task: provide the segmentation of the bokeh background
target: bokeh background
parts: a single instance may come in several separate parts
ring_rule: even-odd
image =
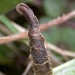
[[[24,30],[22,30],[23,29],[28,29],[29,25],[28,23],[23,16],[16,12],[15,8],[17,4],[21,2],[25,3],[31,7],[34,12],[37,17],[39,21],[39,24],[46,23],[58,17],[58,16],[62,16],[65,12],[65,14],[70,12],[74,10],[75,10],[75,0],[0,0],[0,37],[5,36],[11,35],[14,34],[19,33]],[[0,72],[5,74],[6,75],[21,75],[24,71],[30,60],[29,59],[30,48],[29,45],[29,39],[25,39],[23,40],[19,40],[12,42],[4,44],[1,44],[0,47]],[[62,49],[64,53],[65,50],[75,52],[75,19],[74,17],[65,22],[59,25],[55,26],[53,26],[43,31],[41,31],[45,38],[46,42],[50,43]],[[67,61],[68,61],[74,58],[74,57],[62,55],[61,54],[56,52],[56,51],[49,50],[51,57],[52,66],[55,67],[66,62]],[[32,67],[28,73],[28,75],[32,75],[30,74],[33,73]],[[12,24],[14,23],[18,24],[17,28],[16,26],[15,26]],[[16,29],[20,27],[18,26],[22,27],[21,30],[20,30]]]

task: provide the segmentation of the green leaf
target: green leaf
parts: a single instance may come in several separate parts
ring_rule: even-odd
[[[68,27],[66,27],[62,29],[61,32],[61,42],[67,45],[68,49],[71,50],[75,51],[75,30]]]
[[[74,59],[70,61],[57,67],[53,69],[54,75],[75,75],[75,59]]]
[[[57,27],[51,27],[51,28],[43,32],[43,34],[45,38],[47,41],[52,43],[55,44],[60,40],[60,29]]]
[[[4,15],[0,15],[0,21],[6,25],[13,33],[15,33],[19,32],[12,24],[10,20],[5,16]]]
[[[23,1],[24,0],[12,0],[14,1],[10,0],[0,0],[0,14],[4,13],[10,10],[12,9],[10,8],[15,8],[15,6],[19,3]]]
[[[5,64],[11,63],[12,61],[13,54],[11,50],[5,45],[0,45],[0,63]]]
[[[52,17],[56,17],[60,15],[62,13],[65,1],[63,0],[44,0],[44,5],[43,3],[45,11],[47,15],[51,17],[52,15]]]
[[[44,16],[39,19],[39,23],[45,23],[50,21],[51,19],[48,17]]]
[[[2,15],[0,15],[0,20],[5,26],[6,24],[6,28],[7,26],[9,30],[10,28],[10,32],[11,31],[14,33],[19,33],[19,29],[18,31],[11,22],[6,16]],[[25,43],[25,42],[24,38],[22,41]]]
[[[51,29],[47,29],[47,30],[42,32],[46,40],[47,41],[52,43],[55,44],[60,40],[60,29],[56,26],[54,27],[49,28]],[[40,23],[45,23],[51,20],[50,18],[46,17],[41,17],[39,20]]]
[[[29,2],[27,3],[32,3],[34,1],[32,0],[12,0],[14,1],[10,0],[0,0],[0,14],[6,13],[7,12],[14,8],[15,8],[15,6],[19,3],[25,2],[24,3],[26,2],[26,3]]]

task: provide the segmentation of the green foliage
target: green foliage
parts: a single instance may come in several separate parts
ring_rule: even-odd
[[[32,3],[34,1],[32,0],[12,0],[14,1],[10,0],[0,0],[0,14],[1,14],[5,13],[11,10],[12,9],[14,9],[17,4],[23,2],[27,2]]]
[[[58,42],[62,43],[67,46],[68,49],[74,51],[75,49],[75,39],[74,41],[75,37],[75,30],[69,27],[65,27],[61,28],[57,26],[53,26],[55,27],[52,27],[47,30],[42,32],[46,40],[47,41],[52,43],[55,44],[60,43]],[[39,19],[40,23],[44,23],[45,21],[45,23],[51,20],[50,18],[46,17],[42,17]]]
[[[52,43],[55,44],[58,42],[59,42],[60,38],[60,31],[58,27],[54,27],[50,28],[50,29],[43,32],[43,34],[45,38],[47,41]]]
[[[42,23],[45,23],[51,20],[51,18],[44,16],[40,18],[39,21],[40,25]]]
[[[75,30],[68,27],[64,27],[66,28],[61,29],[61,35],[60,39],[61,37],[61,42],[67,45],[67,46],[69,50],[73,50],[74,52],[75,48]]]
[[[75,30],[69,27],[62,27],[60,28],[59,26],[56,26],[52,27],[42,32],[46,40],[47,41],[49,42],[57,45],[58,43],[61,44],[63,43],[69,51],[70,50],[75,51]],[[73,10],[74,10],[75,6],[75,2],[70,2],[70,0],[43,0],[43,9],[41,8],[41,11],[43,11],[44,8],[45,15],[44,13],[42,17],[41,15],[39,16],[40,20],[39,18],[40,23],[44,23],[48,22],[54,18],[60,16],[60,15],[65,13],[65,9],[67,13],[68,11]],[[31,8],[35,10],[35,8],[34,0],[0,0],[0,14],[3,14],[3,15],[0,15],[0,22],[2,22],[8,29],[14,33],[18,33],[19,31],[15,28],[10,20],[5,16],[4,16],[4,12],[5,13],[13,9],[13,7],[14,9],[16,5],[21,2],[28,2],[34,5],[29,5],[33,7]],[[7,45],[0,45],[0,63],[3,64],[8,64],[12,62],[13,61],[15,60],[13,59],[11,59],[15,56],[14,54],[11,50]],[[74,65],[75,61],[74,59],[72,62],[70,62],[66,63],[65,67],[64,65],[62,65],[58,67],[53,70],[54,71],[54,75],[75,75],[75,66],[74,68],[75,64]],[[62,61],[65,59],[61,57],[60,54],[56,53],[53,54],[60,60]],[[25,46],[26,41],[27,40],[22,40],[22,41]],[[23,47],[23,46],[20,42],[19,44],[21,47],[22,49]],[[20,46],[13,44],[13,45],[18,48]],[[36,8],[40,9],[38,6]],[[25,47],[27,50],[27,51],[29,50]],[[15,61],[18,63],[21,63],[19,62]],[[28,25],[27,23],[24,24]],[[28,39],[27,42],[28,44]],[[27,55],[22,55],[25,56]],[[66,65],[69,64],[68,66]],[[17,71],[16,73],[18,74]],[[37,12],[38,14],[38,11]]]
[[[42,32],[45,38],[45,40],[54,44],[57,44],[55,43],[59,42],[60,38],[60,31],[59,27],[55,26],[56,27],[51,27],[51,28],[47,30]],[[51,20],[49,19],[51,18],[45,17],[41,17],[39,20],[40,23],[44,23],[45,21],[45,23]]]
[[[72,60],[64,64],[57,67],[53,69],[54,73],[54,75],[75,75],[75,59]]]
[[[43,3],[45,11],[47,15],[51,17],[52,15],[52,17],[56,17],[60,15],[62,13],[64,6],[65,0],[44,0],[44,5]]]
[[[10,48],[5,45],[0,45],[0,64],[7,64],[12,62],[12,57],[14,56],[10,49]],[[11,55],[12,55],[12,56],[11,57]]]
[[[4,15],[0,15],[0,21],[4,24],[14,33],[20,32],[13,26],[13,25],[9,19],[5,16]]]
[[[23,1],[21,0],[12,0],[14,1],[10,0],[0,0],[0,14],[4,13],[10,10],[12,9],[10,8],[15,8],[16,4],[20,3],[21,2]]]
[[[64,44],[65,45],[66,45],[69,50],[75,51],[75,30],[68,27],[60,29],[60,28],[56,26],[57,27],[53,27],[43,32],[43,34],[45,38],[47,41],[52,43],[55,44],[59,43],[59,42]]]

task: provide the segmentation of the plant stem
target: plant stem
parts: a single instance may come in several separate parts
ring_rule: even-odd
[[[30,27],[28,33],[30,40],[31,51],[30,52],[31,58],[33,61],[33,63],[34,75],[52,75],[52,69],[50,61],[48,57],[48,55],[45,48],[44,43],[44,39],[41,33],[40,32],[38,24],[38,21],[36,17],[33,12],[26,4],[21,3],[16,6],[17,11],[21,14],[26,18],[30,25]]]

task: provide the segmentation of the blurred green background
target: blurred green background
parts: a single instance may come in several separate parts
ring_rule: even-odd
[[[13,34],[19,33],[20,31],[13,25],[12,20],[15,23],[20,24],[17,26],[22,26],[20,27],[28,29],[29,25],[25,19],[24,18],[24,17],[17,13],[15,9],[16,5],[21,2],[25,3],[31,7],[35,14],[38,18],[39,20],[39,24],[45,23],[48,22],[53,19],[58,17],[59,16],[60,16],[65,13],[67,13],[73,10],[75,10],[75,0],[0,0],[0,34],[1,38],[3,36],[7,36]],[[4,44],[0,45],[0,71],[7,75],[21,75],[25,69],[29,61],[29,47],[28,42],[29,44],[29,39],[23,39],[25,40],[20,40],[9,43]],[[51,43],[61,48],[62,49],[72,51],[74,52],[75,50],[75,18],[73,18],[60,25],[51,27],[46,30],[42,31],[42,33],[44,36],[46,41]],[[54,66],[53,67],[57,66],[58,65],[67,61],[71,60],[74,57],[69,57],[62,55],[59,54],[55,52],[51,51],[50,51],[53,56],[52,59],[53,59],[52,62]],[[32,68],[28,74],[29,75],[33,72],[32,70]]]

